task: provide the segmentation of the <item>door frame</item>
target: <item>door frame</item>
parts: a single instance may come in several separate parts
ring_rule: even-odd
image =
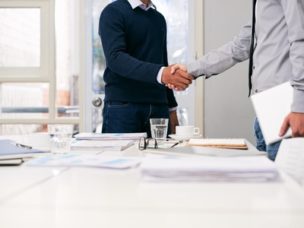
[[[92,19],[91,14],[92,0],[77,0],[79,3],[79,11],[80,19],[79,23],[80,27],[79,31],[80,43],[80,56],[81,56],[79,65],[80,67],[80,85],[80,131],[92,131],[92,110],[91,106],[93,95],[92,88],[92,65],[93,61],[92,56],[92,30],[91,32]],[[191,29],[192,37],[191,35],[192,44],[190,44],[194,54],[193,59],[197,59],[204,54],[204,44],[203,39],[204,35],[203,22],[204,0],[190,0],[190,6],[189,8],[190,12],[194,12],[192,18],[190,18],[192,24]],[[195,125],[201,129],[204,135],[204,89],[204,80],[200,78],[195,81]]]

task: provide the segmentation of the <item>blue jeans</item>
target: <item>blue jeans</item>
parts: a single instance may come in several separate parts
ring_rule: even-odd
[[[169,114],[168,105],[164,104],[164,105],[141,104],[125,102],[118,102],[110,101],[105,103],[103,111],[103,122],[102,133],[126,133],[147,132],[148,136],[151,137],[149,118],[169,118]]]
[[[263,151],[267,152],[268,156],[269,159],[273,161],[275,160],[275,159],[281,143],[281,141],[268,145],[266,145],[261,129],[259,123],[257,119],[256,119],[254,124],[254,128],[256,140],[256,147],[259,151]]]

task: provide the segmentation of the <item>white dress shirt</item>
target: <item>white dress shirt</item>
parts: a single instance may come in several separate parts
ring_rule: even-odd
[[[140,7],[142,9],[147,11],[148,10],[152,7],[153,7],[153,4],[151,0],[150,3],[147,5],[142,2],[143,1],[137,0],[129,0],[130,6],[131,4],[132,9],[134,9],[138,7]]]
[[[252,86],[253,84],[252,94],[263,91],[267,89],[290,80],[294,90],[294,98],[291,110],[293,112],[304,113],[304,0],[258,0],[256,7],[256,38],[254,56],[254,68],[252,78]],[[193,62],[188,65],[188,71],[195,76],[204,75],[208,77],[223,72],[237,63],[248,59],[249,55],[251,39],[251,24],[243,27],[239,34],[230,42],[216,50],[212,51],[197,61]]]

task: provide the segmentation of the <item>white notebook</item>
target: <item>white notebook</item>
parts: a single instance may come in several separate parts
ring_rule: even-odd
[[[252,102],[258,119],[260,124],[261,129],[266,143],[268,145],[281,140],[282,139],[279,135],[281,127],[286,116],[290,113],[293,97],[293,90],[289,81],[280,85],[259,93],[252,96],[251,97]],[[291,135],[291,129],[287,133],[283,138],[290,137]]]
[[[203,138],[201,139],[190,139],[188,144],[192,146],[214,147],[218,148],[235,149],[243,149],[247,150],[248,148],[245,139],[227,139],[229,138],[223,139],[207,138]]]

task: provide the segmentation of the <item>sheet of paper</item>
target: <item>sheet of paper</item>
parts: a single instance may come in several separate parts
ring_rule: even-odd
[[[279,149],[275,163],[277,164],[278,168],[292,177],[298,182],[304,186],[304,138],[293,138],[291,139],[287,139],[283,140]]]
[[[259,93],[252,96],[251,97],[252,102],[263,133],[264,138],[267,145],[278,141],[282,139],[279,136],[280,129],[282,125],[285,118],[290,112],[293,96],[293,91],[289,81],[280,85]],[[287,134],[283,137],[285,138],[291,136],[291,131],[289,130]]]
[[[34,159],[26,163],[27,166],[44,166],[49,167],[47,166],[58,167],[86,167],[97,168],[118,169],[126,169],[133,168],[139,165],[142,159],[130,157],[116,157],[97,155],[85,155],[69,153],[70,154],[54,155],[46,156]]]

